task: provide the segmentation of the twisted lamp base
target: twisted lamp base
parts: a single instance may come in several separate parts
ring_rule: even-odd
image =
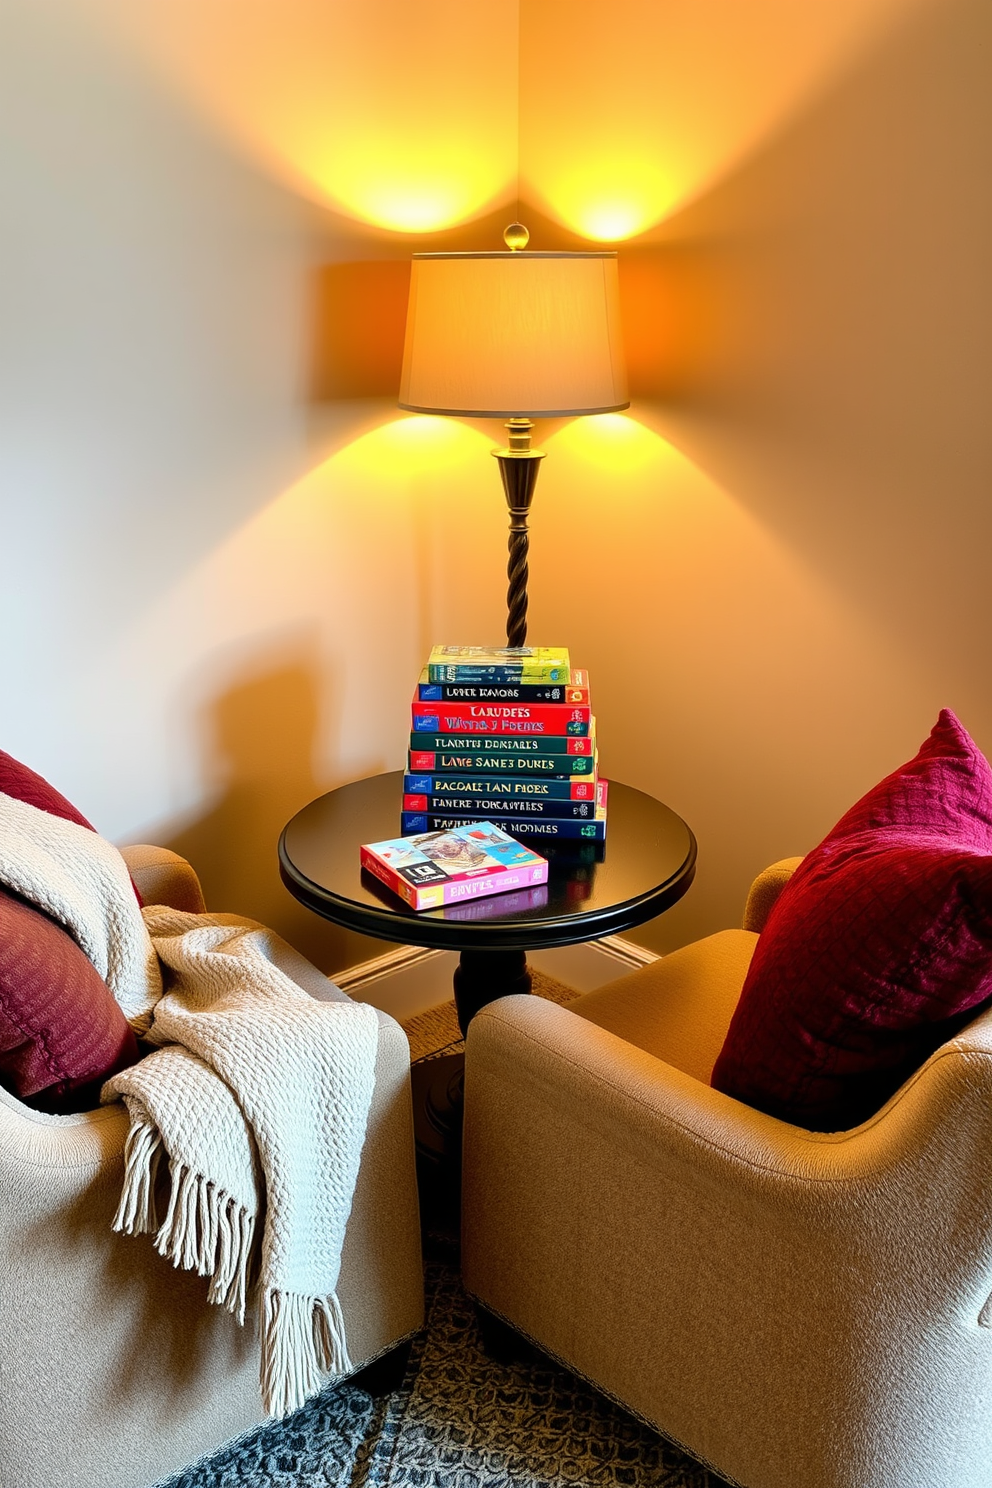
[[[509,448],[492,452],[498,463],[510,516],[507,606],[507,644],[512,647],[526,645],[528,598],[527,594],[529,533],[527,521],[540,463],[545,452],[530,448],[531,420],[524,418],[511,418],[505,426],[509,432]]]

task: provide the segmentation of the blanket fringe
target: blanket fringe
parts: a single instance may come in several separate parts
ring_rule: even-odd
[[[158,1225],[155,1198],[155,1186],[158,1169],[164,1150],[160,1134],[155,1126],[148,1122],[133,1118],[124,1147],[125,1171],[121,1198],[111,1226],[115,1232],[131,1235],[152,1232]]]
[[[255,1216],[185,1163],[172,1160],[170,1164],[171,1188],[168,1211],[155,1237],[155,1249],[177,1267],[211,1278],[208,1301],[226,1308],[244,1326],[248,1292],[248,1279],[255,1228]]]
[[[326,1374],[345,1374],[353,1368],[348,1356],[343,1315],[335,1292],[323,1297],[310,1297],[269,1287],[263,1295],[261,1310],[261,1392],[264,1409],[272,1416],[284,1416],[297,1409],[324,1384]]]

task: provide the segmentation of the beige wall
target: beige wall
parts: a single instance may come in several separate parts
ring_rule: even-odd
[[[701,0],[697,5],[621,0],[605,15],[591,0],[543,0],[523,10],[521,145],[526,193],[548,218],[547,234],[639,232],[619,245],[638,434],[625,431],[629,467],[591,458],[599,433],[577,421],[553,440],[543,480],[534,570],[550,526],[581,510],[596,527],[581,586],[563,571],[537,588],[536,621],[564,631],[595,672],[604,757],[611,772],[670,801],[694,827],[701,845],[697,883],[682,905],[642,933],[660,949],[735,919],[751,873],[771,858],[807,850],[864,788],[915,751],[943,704],[954,707],[985,749],[992,749],[988,656],[992,614],[986,571],[992,513],[988,391],[992,377],[992,98],[983,64],[992,38],[992,11],[980,0],[795,5],[771,0]]]
[[[377,950],[299,911],[277,881],[274,844],[285,818],[320,790],[401,763],[409,692],[432,639],[497,639],[501,629],[503,512],[485,425],[399,418],[394,405],[406,266],[413,247],[496,243],[519,186],[534,246],[610,237],[618,242],[635,403],[629,420],[581,421],[549,430],[533,525],[532,639],[565,642],[593,671],[606,771],[663,797],[686,816],[700,839],[699,879],[682,906],[640,934],[660,948],[735,919],[751,873],[767,859],[808,848],[864,786],[913,751],[943,703],[955,707],[986,749],[992,746],[987,687],[990,294],[988,7],[973,0],[697,0],[617,0],[607,15],[589,0],[528,0],[512,1],[368,0],[361,6],[271,0],[238,11],[216,0],[7,0],[0,11],[0,322],[1,745],[49,775],[116,840],[167,840],[194,858],[214,904],[264,917],[329,969]]]
[[[480,433],[452,422],[399,420],[395,404],[397,334],[408,255],[451,229],[487,242],[517,184],[516,0],[465,8],[458,0],[367,0],[359,7],[293,0],[234,7],[222,0],[6,0],[0,8],[0,365],[0,745],[48,775],[113,839],[166,841],[194,858],[213,906],[247,911],[275,925],[328,969],[362,959],[379,947],[328,926],[297,906],[278,881],[275,843],[286,819],[321,790],[401,763],[410,696],[428,639],[455,627],[499,633],[500,586],[487,596],[467,571],[448,577],[451,532],[484,551],[502,543],[500,500]]]

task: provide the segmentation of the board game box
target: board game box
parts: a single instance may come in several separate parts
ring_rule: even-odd
[[[465,820],[454,823],[451,828],[431,829],[413,835],[361,846],[361,865],[416,910],[425,910],[547,883],[549,863],[541,855],[510,837],[493,822]]]

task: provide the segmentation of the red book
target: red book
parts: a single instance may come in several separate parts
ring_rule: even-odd
[[[412,707],[413,733],[474,734],[508,734],[542,736],[571,736],[586,737],[590,734],[591,711],[589,705],[540,704],[513,702],[450,703],[446,702],[423,703],[415,696]]]

